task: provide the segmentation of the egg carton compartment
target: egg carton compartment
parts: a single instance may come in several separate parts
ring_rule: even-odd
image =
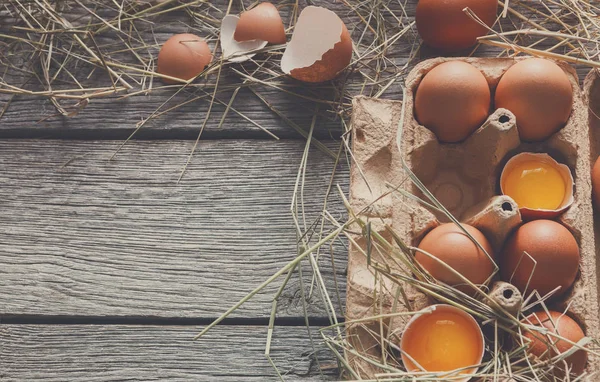
[[[414,115],[414,94],[423,76],[436,65],[451,60],[463,60],[478,68],[485,76],[493,95],[500,78],[518,59],[460,58],[438,58],[421,62],[407,76],[402,154],[396,148],[396,136],[402,109],[402,102],[358,97],[353,100],[352,130],[354,163],[351,170],[350,203],[354,211],[370,222],[370,230],[389,236],[387,225],[406,243],[416,245],[427,232],[448,219],[423,207],[407,196],[390,190],[400,185],[415,195],[423,196],[410,182],[401,165],[402,158],[429,190],[459,220],[474,226],[484,233],[494,248],[497,258],[506,237],[523,222],[512,198],[500,195],[499,178],[505,163],[519,152],[544,152],[570,168],[574,178],[574,204],[557,219],[573,233],[580,247],[580,261],[579,274],[572,288],[561,298],[547,304],[552,309],[563,311],[568,305],[570,314],[581,324],[586,334],[595,338],[600,338],[597,266],[591,193],[590,169],[591,165],[588,102],[594,103],[596,110],[600,109],[600,81],[598,75],[586,83],[586,98],[582,93],[576,73],[568,64],[557,63],[565,72],[573,86],[573,109],[566,126],[546,140],[538,143],[520,142],[516,119],[510,111],[491,107],[490,114],[482,126],[463,142],[455,144],[440,143],[431,131],[419,124]],[[354,320],[383,313],[420,310],[433,302],[423,294],[410,286],[405,288],[406,296],[396,302],[398,292],[390,282],[376,274],[368,265],[365,257],[356,246],[350,246],[347,291],[347,320]],[[354,348],[367,354],[379,355],[382,350],[373,345],[373,335],[363,327],[348,325],[349,337]],[[371,249],[371,260],[395,269],[402,266],[384,254]],[[350,361],[358,363],[366,378],[382,370],[351,354]],[[391,336],[399,336],[408,317],[384,322]],[[600,370],[600,364],[595,357],[589,357],[587,371]],[[357,234],[355,243],[364,250],[367,244]],[[600,129],[600,120],[595,120],[594,126]],[[600,131],[596,148],[600,151]]]

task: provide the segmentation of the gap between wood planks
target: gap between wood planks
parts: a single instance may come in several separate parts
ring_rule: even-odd
[[[2,315],[0,318],[0,325],[13,325],[17,324],[30,325],[144,325],[203,326],[208,325],[214,321],[216,317],[196,317],[192,318],[176,317],[129,316],[108,316],[104,317],[94,316],[85,316],[77,315],[73,316],[59,315]],[[269,326],[269,317],[239,318],[227,318],[218,325],[223,326]],[[306,326],[306,321],[305,317],[282,317],[275,319],[275,326],[293,327],[300,326]],[[333,324],[328,317],[308,317],[309,326],[327,326]],[[344,322],[344,317],[337,317],[338,322]]]
[[[78,129],[67,128],[63,129],[42,129],[16,128],[14,129],[0,129],[0,139],[42,139],[75,140],[87,141],[92,140],[125,140],[135,129],[104,129],[100,128]],[[196,140],[198,135],[197,130],[170,128],[169,129],[139,130],[131,140],[140,141],[169,140]],[[205,130],[202,135],[201,140],[273,140],[263,131],[250,129],[245,131],[217,130]],[[316,128],[312,137],[321,140],[334,140],[339,141],[343,130],[320,129]],[[303,136],[290,128],[289,131],[276,131],[277,137],[281,140],[305,140]]]

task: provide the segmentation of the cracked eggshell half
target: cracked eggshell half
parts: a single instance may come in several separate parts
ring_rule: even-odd
[[[260,40],[256,40],[241,42],[236,41],[234,38],[234,34],[239,23],[239,17],[234,15],[226,15],[223,19],[221,25],[221,39],[220,37],[221,50],[224,58],[229,61],[238,63],[246,61],[253,57],[256,53],[248,53],[255,50],[262,49],[267,45],[267,41]]]
[[[557,217],[567,210],[574,202],[574,181],[571,171],[567,165],[559,163],[546,153],[532,153],[524,152],[513,157],[507,162],[502,171],[500,179],[500,188],[502,193],[514,199],[519,206],[519,210],[524,220],[545,219],[552,219]],[[550,193],[555,194],[559,193],[563,195],[556,208],[537,208],[527,204],[536,203],[543,194],[545,200]]]
[[[301,13],[295,27],[291,40],[282,57],[281,66],[283,72],[300,81],[317,83],[327,81],[336,77],[339,72],[349,65],[352,57],[352,41],[349,33],[343,21],[333,12],[322,7],[308,6]]]
[[[234,39],[239,42],[255,40],[262,40],[272,44],[284,44],[286,41],[285,29],[279,12],[275,6],[268,2],[264,2],[245,12],[240,15],[234,35]]]

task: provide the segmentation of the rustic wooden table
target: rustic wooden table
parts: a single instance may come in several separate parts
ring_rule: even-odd
[[[216,104],[200,143],[182,181],[177,183],[207,110],[207,102],[196,101],[146,125],[111,161],[110,157],[135,128],[135,124],[158,108],[174,91],[156,92],[121,100],[95,98],[76,118],[59,117],[49,100],[15,96],[0,121],[0,370],[0,380],[168,380],[254,381],[277,380],[277,375],[264,355],[272,299],[282,281],[275,283],[198,341],[191,340],[201,329],[297,255],[296,233],[290,208],[298,170],[306,141],[248,90],[241,90],[233,107],[281,138],[277,141],[232,111],[221,129],[217,126],[225,107]],[[322,344],[310,345],[301,299],[299,277],[293,276],[280,299],[271,355],[286,380],[318,380],[336,377],[335,361]],[[304,188],[306,216],[318,217],[334,166],[334,160],[315,148],[310,153]],[[267,87],[260,93],[288,118],[308,130],[314,106]],[[319,119],[315,136],[333,148],[339,147],[340,123]],[[311,331],[329,323],[322,305],[308,303]],[[183,23],[171,22],[154,29],[157,41],[165,41],[172,33],[187,31]],[[336,258],[341,295],[345,290],[345,252],[341,250]],[[344,190],[348,184],[348,169],[340,165],[335,180]],[[332,269],[324,258],[323,276],[333,286]],[[342,204],[333,201],[328,210],[343,214]],[[305,281],[308,286],[312,275],[306,264]],[[187,95],[182,95],[171,103],[185,102]],[[0,98],[0,110],[10,98]],[[228,1],[219,1],[221,9],[225,9]],[[325,370],[319,372],[316,356]]]
[[[280,284],[274,283],[199,341],[192,341],[194,334],[297,255],[296,235],[290,205],[305,140],[247,90],[241,91],[233,107],[281,138],[276,141],[239,115],[230,112],[223,127],[217,128],[224,107],[217,104],[182,182],[176,182],[191,150],[208,106],[199,100],[148,124],[111,160],[111,156],[140,120],[158,108],[168,95],[155,93],[119,100],[94,99],[78,117],[61,118],[48,100],[16,96],[0,122],[0,380],[155,380],[274,381],[277,377],[264,355],[267,327],[273,296]],[[287,380],[336,379],[335,361],[322,344],[311,345],[305,324],[299,277],[295,275],[286,288],[280,301],[271,356]],[[321,151],[314,149],[309,154],[304,193],[307,216],[319,216],[335,162]],[[275,107],[306,130],[310,126],[313,106],[276,90],[266,88],[263,94]],[[334,149],[339,146],[340,124],[323,118],[317,122],[316,136]],[[329,323],[322,305],[308,303],[311,331]],[[344,298],[346,253],[339,247],[335,256],[338,287]],[[185,31],[185,26],[173,22],[155,30],[157,41],[164,41],[171,33]],[[349,169],[341,163],[333,181],[347,191]],[[325,263],[321,270],[333,293],[333,268]],[[336,198],[327,208],[342,217],[345,209]],[[403,66],[411,47],[394,52],[398,64]],[[385,97],[399,99],[400,85],[393,85]],[[406,14],[413,16],[416,0],[406,3]],[[307,267],[304,277],[309,283],[311,274]],[[324,370],[317,368],[316,356]]]

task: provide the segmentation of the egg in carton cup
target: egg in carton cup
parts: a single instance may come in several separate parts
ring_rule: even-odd
[[[597,267],[590,176],[591,162],[589,125],[593,111],[587,112],[591,95],[600,109],[600,81],[597,74],[585,82],[586,97],[582,94],[576,72],[568,64],[556,62],[568,77],[573,89],[572,110],[565,126],[545,140],[531,143],[520,141],[516,117],[506,109],[490,110],[488,118],[466,139],[457,143],[440,143],[433,132],[419,123],[414,112],[415,93],[425,74],[446,61],[458,60],[471,64],[483,74],[493,95],[502,75],[522,58],[437,58],[425,61],[416,66],[407,77],[404,110],[401,102],[360,97],[354,98],[352,121],[354,162],[351,169],[350,204],[353,211],[365,223],[351,240],[348,271],[347,304],[348,338],[354,350],[347,353],[351,369],[360,371],[361,378],[371,378],[386,371],[370,359],[379,359],[399,342],[404,327],[411,317],[403,313],[425,309],[436,302],[411,283],[403,283],[402,290],[381,272],[374,270],[373,263],[396,274],[410,274],[407,264],[389,255],[384,247],[366,239],[365,228],[369,234],[375,233],[389,243],[402,243],[416,247],[427,233],[449,220],[446,215],[415,201],[415,196],[427,200],[422,191],[412,183],[407,172],[402,169],[402,160],[433,195],[460,221],[477,228],[485,235],[498,259],[508,237],[524,223],[517,202],[500,192],[500,176],[506,163],[521,152],[545,153],[570,169],[574,183],[572,199],[556,219],[573,234],[579,247],[580,260],[577,275],[573,285],[545,302],[549,309],[568,312],[591,338],[600,338]],[[588,357],[587,372],[600,370],[600,359]],[[397,147],[398,123],[403,116],[402,124],[401,153]],[[388,343],[383,347],[380,338],[374,334],[384,331]],[[514,302],[505,302],[508,310],[516,311]],[[504,283],[496,283],[497,288],[511,288]],[[600,152],[600,133],[595,149]],[[365,317],[380,317],[367,322]],[[498,272],[492,282],[500,277]],[[538,218],[548,217],[542,213]]]

